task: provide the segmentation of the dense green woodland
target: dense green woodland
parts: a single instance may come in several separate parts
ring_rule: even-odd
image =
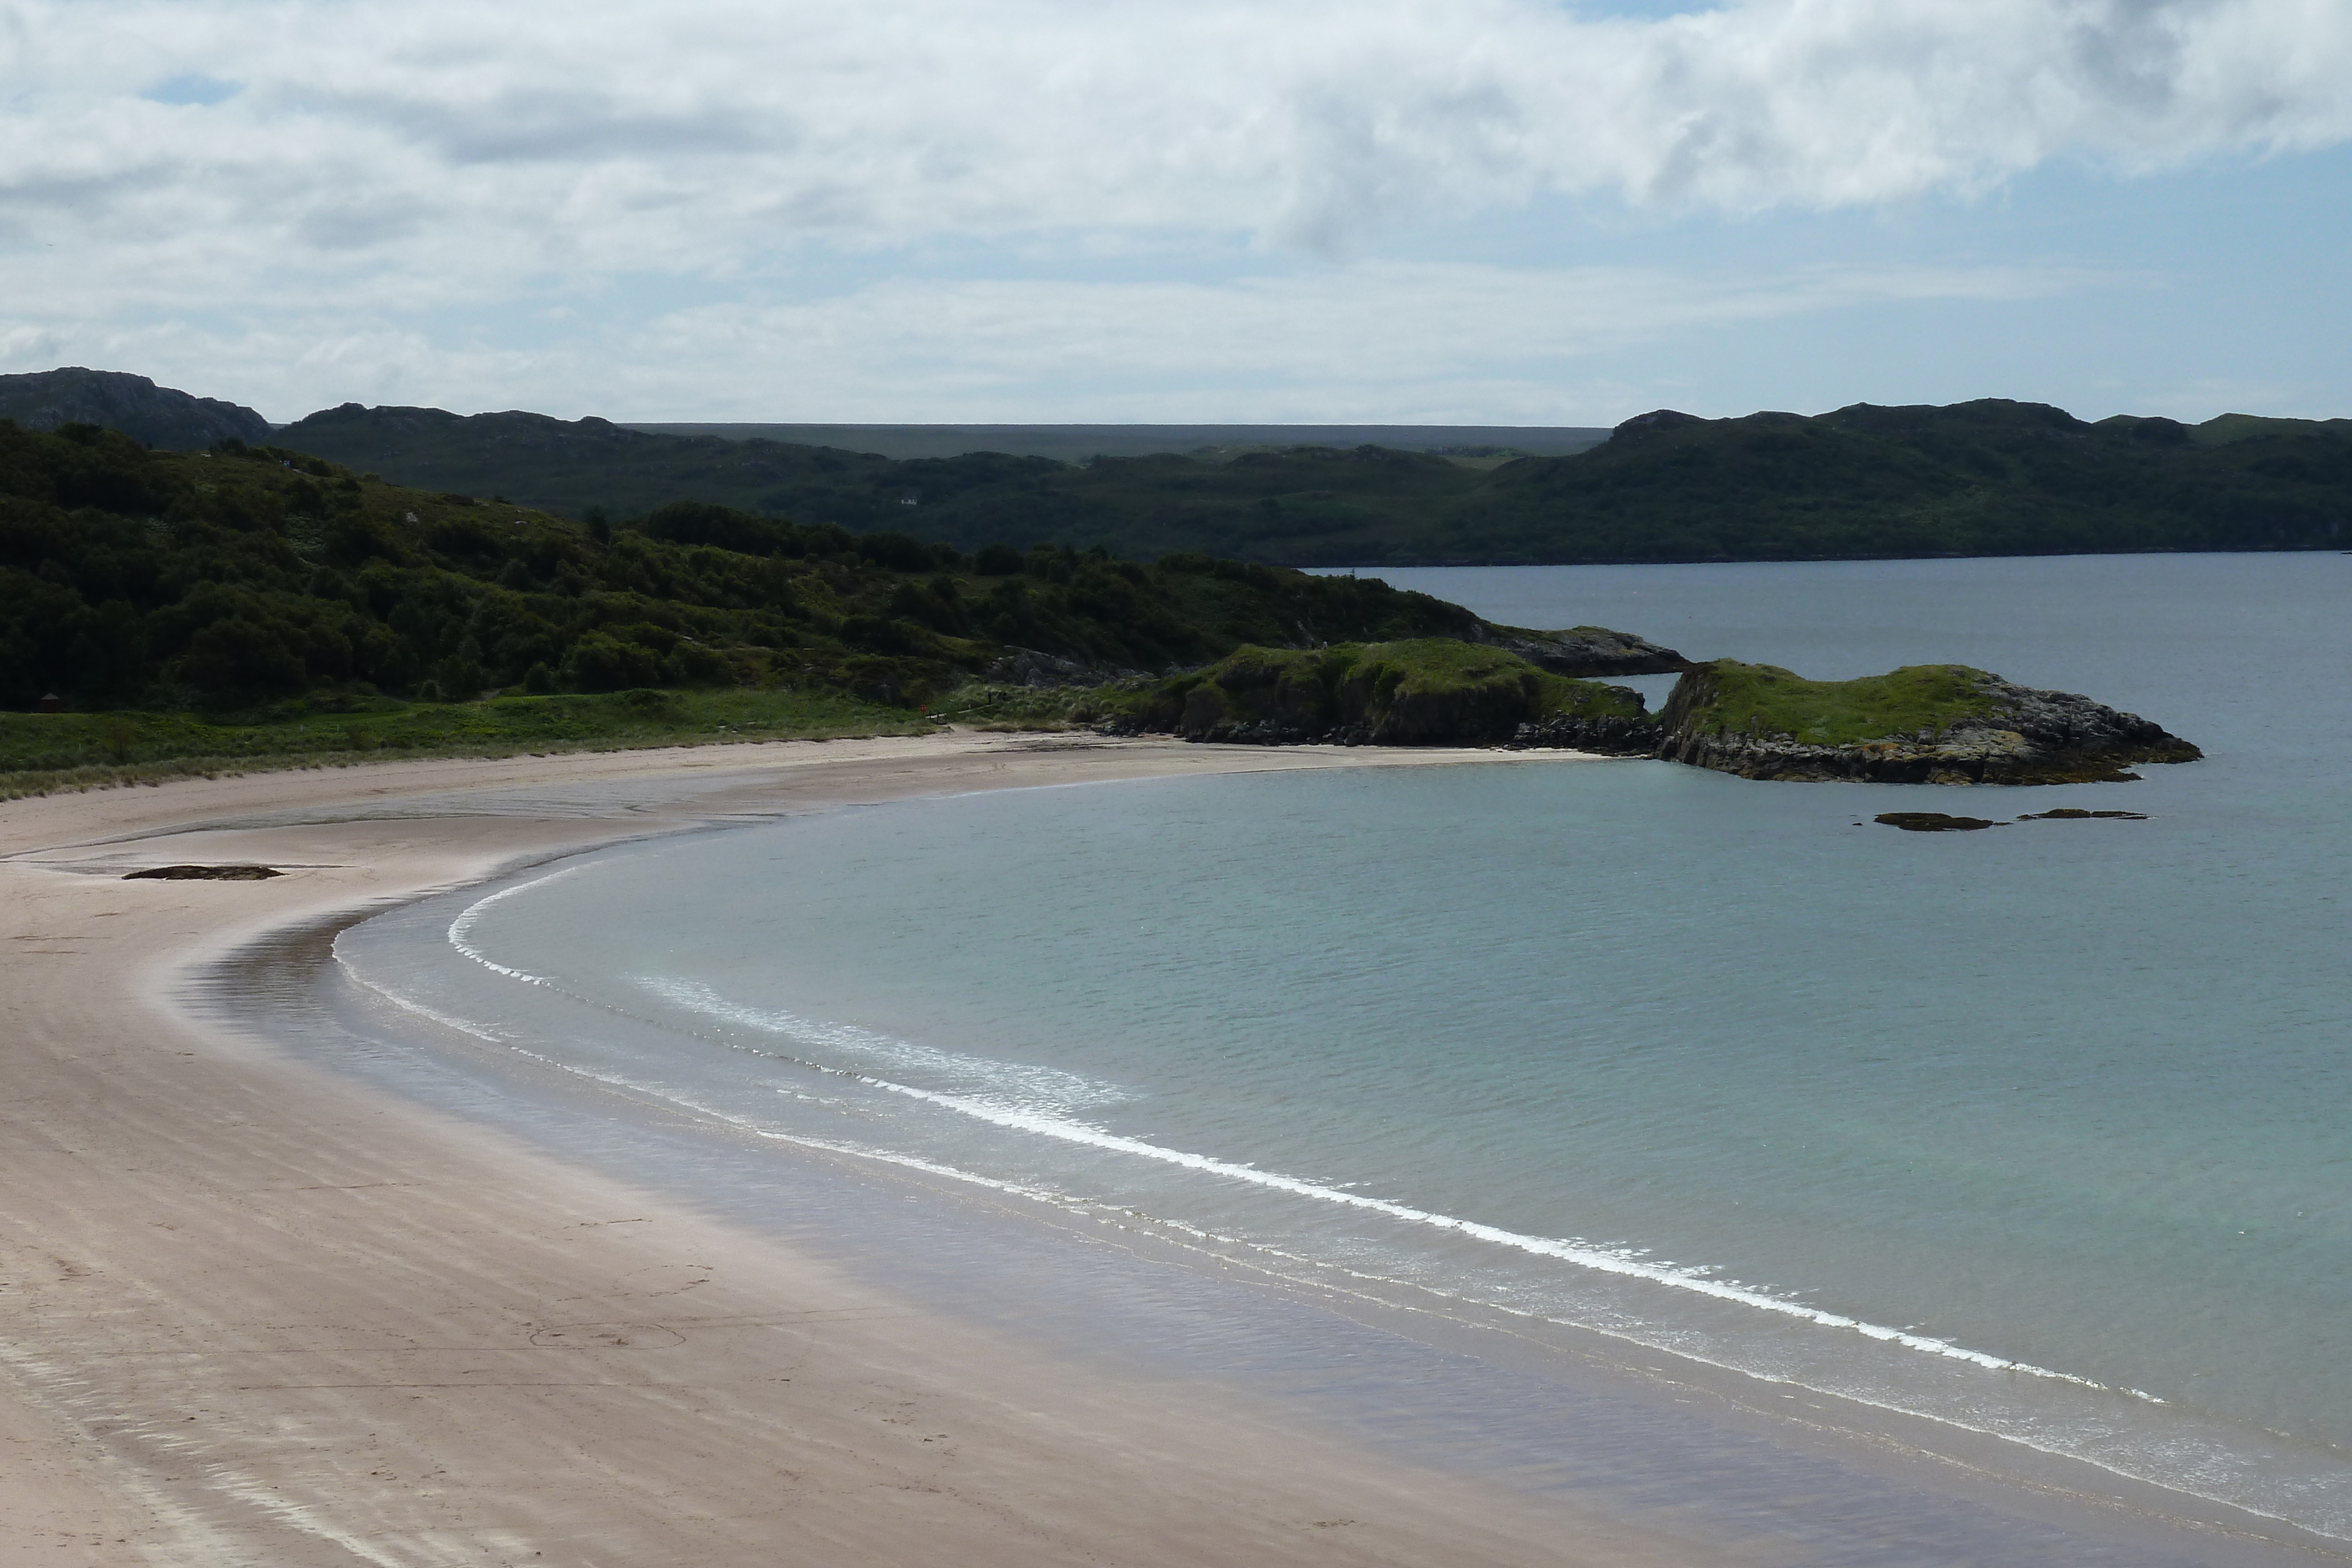
[[[1240,646],[1455,635],[1476,623],[1466,611],[1371,580],[1324,578],[1179,553],[1148,565],[1064,547],[984,546],[974,555],[898,533],[790,522],[704,503],[671,503],[625,524],[576,520],[503,501],[401,487],[289,449],[226,443],[211,453],[152,452],[121,434],[82,424],[36,434],[0,421],[0,707],[28,709],[53,693],[69,708],[236,709],[315,694],[454,700],[493,689],[544,694],[663,687],[829,690],[903,706],[921,704],[1020,647],[1121,671],[1201,664]]]
[[[2191,428],[2163,418],[2082,421],[2049,405],[1987,400],[1939,408],[1854,406],[1815,417],[1770,413],[1713,422],[1664,412],[1628,422],[1604,444],[1576,455],[1486,464],[1374,447],[1255,452],[1227,462],[1184,455],[1100,459],[1084,466],[992,454],[902,461],[823,447],[635,432],[593,418],[571,423],[523,413],[460,417],[436,410],[347,406],[312,415],[276,435],[278,444],[429,488],[500,494],[572,515],[644,512],[685,497],[859,531],[890,529],[972,550],[994,539],[1048,541],[1143,559],[1179,550],[1290,565],[1745,560],[2173,550],[2321,549],[2352,545],[2352,422],[2268,420],[2230,414]]]

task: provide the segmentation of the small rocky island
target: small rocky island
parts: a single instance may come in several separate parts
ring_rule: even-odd
[[[1969,665],[1920,665],[1846,682],[1811,682],[1779,667],[1722,660],[1702,664],[1624,634],[1581,627],[1567,632],[1514,632],[1476,642],[1440,638],[1307,649],[1242,648],[1206,668],[1104,694],[1108,734],[1167,733],[1199,741],[1275,745],[1316,743],[1564,748],[1670,759],[1759,779],[1960,784],[2042,784],[2126,779],[2132,765],[2197,760],[2200,749],[2149,721],[2072,694],[2027,688]],[[1584,675],[1677,669],[1683,672],[1662,713],[1652,715],[1639,693]]]
[[[2128,779],[2130,765],[2196,761],[2200,748],[2148,721],[2076,695],[2023,687],[1988,672],[1956,664],[1918,665],[1846,682],[1811,682],[1779,667],[1723,660],[1693,668],[1680,679],[1659,717],[1658,756],[1752,779],[1951,784],[2048,784]]]

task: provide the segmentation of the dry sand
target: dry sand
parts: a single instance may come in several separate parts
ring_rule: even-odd
[[[713,1568],[730,1564],[1665,1563],[1712,1560],[1672,1531],[1510,1494],[1368,1454],[1240,1397],[1076,1367],[978,1327],[888,1298],[805,1255],[196,1020],[173,1002],[188,968],[271,930],[478,879],[540,857],[725,816],[993,787],[1219,770],[1465,761],[1463,753],[1255,751],[1147,742],[1095,745],[962,736],[492,761],[418,762],[122,789],[0,804],[0,1562],[14,1565],[560,1564]],[[257,861],[298,870],[260,883],[122,882],[123,870],[184,861]]]

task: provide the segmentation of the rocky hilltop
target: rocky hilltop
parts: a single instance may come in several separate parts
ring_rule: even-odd
[[[263,416],[249,408],[161,386],[144,376],[70,367],[34,373],[0,375],[0,416],[28,431],[49,431],[68,423],[85,423],[120,430],[150,447],[174,450],[202,450],[221,440],[234,438],[255,444],[268,439],[272,427]]]
[[[1659,716],[1657,756],[1753,779],[1956,784],[2039,784],[2127,779],[2129,765],[2196,760],[2199,748],[2146,719],[2073,694],[2028,688],[1965,665],[1921,665],[1848,682],[1811,682],[1778,667],[1721,660],[1685,672]]]

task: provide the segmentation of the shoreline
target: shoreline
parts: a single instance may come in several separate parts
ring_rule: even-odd
[[[5,1004],[12,1102],[0,1109],[0,1225],[13,1327],[0,1405],[0,1512],[33,1563],[756,1562],[997,1562],[1666,1563],[1783,1560],[1771,1531],[1738,1558],[1671,1500],[1517,1493],[1368,1446],[1244,1390],[1070,1357],[776,1236],[353,1079],[188,1013],[185,978],[256,943],[624,840],[869,800],[1195,772],[1574,759],[1557,754],[1287,749],[951,736],[374,767],[43,798],[0,806],[0,867],[19,983]],[[2242,1535],[2117,1487],[2105,1532],[2081,1495],[2061,1505],[1917,1454],[1884,1461],[1889,1496],[1922,1488],[2082,1531],[2141,1562],[2341,1561]],[[188,859],[271,861],[292,873],[263,883],[120,883],[124,868]],[[1768,1443],[1810,1443],[1783,1415],[1722,1411],[1728,1431]],[[1454,1354],[1494,1359],[1495,1346],[1466,1330]]]

